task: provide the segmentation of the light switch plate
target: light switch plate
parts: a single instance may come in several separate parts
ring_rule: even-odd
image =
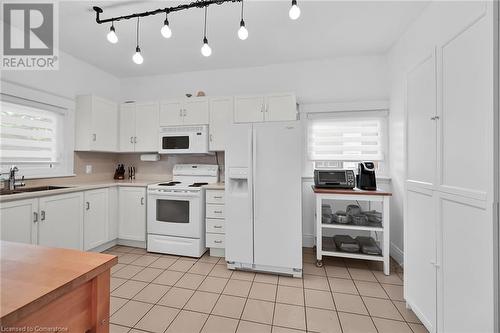
[[[86,174],[91,174],[92,172],[92,165],[86,165],[86,166],[85,170]]]

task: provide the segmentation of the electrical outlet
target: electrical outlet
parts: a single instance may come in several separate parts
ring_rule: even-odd
[[[92,165],[86,165],[86,166],[85,170],[86,174],[91,174],[92,172]]]

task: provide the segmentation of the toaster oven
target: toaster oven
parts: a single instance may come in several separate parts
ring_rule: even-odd
[[[349,189],[353,189],[355,186],[355,178],[354,171],[352,170],[338,169],[340,170],[314,170],[314,178],[315,186],[321,188],[330,188]]]

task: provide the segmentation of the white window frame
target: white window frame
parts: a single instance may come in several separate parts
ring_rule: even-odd
[[[389,119],[389,114],[388,110],[339,111],[325,112],[312,112],[303,114],[305,134],[305,156],[304,175],[312,174],[316,166],[316,162],[330,162],[332,168],[343,168],[343,163],[347,162],[351,163],[354,161],[322,161],[310,159],[309,148],[309,132],[311,128],[311,121],[324,119],[327,120],[337,119],[342,120],[380,119],[382,130],[381,128],[382,138],[381,143],[384,157],[382,161],[376,162],[378,167],[377,172],[377,178],[382,177],[388,177],[389,173],[389,129],[388,125]],[[322,168],[328,168],[323,165]]]
[[[59,154],[60,158],[56,164],[51,164],[15,163],[19,169],[18,176],[26,179],[49,178],[74,176],[74,110],[75,106],[74,101],[66,98],[5,81],[1,81],[1,87],[0,100],[10,103],[32,107],[59,113],[61,115],[62,125],[61,127],[62,133],[58,138],[63,141],[58,142]],[[8,172],[13,163],[2,161],[0,156],[0,171],[2,174],[2,179],[8,178]]]

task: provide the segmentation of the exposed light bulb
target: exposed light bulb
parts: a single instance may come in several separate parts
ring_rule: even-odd
[[[110,29],[110,30],[107,35],[107,39],[110,43],[115,44],[118,42],[118,37],[115,31],[115,29],[113,25],[112,25]]]
[[[245,24],[243,20],[241,20],[240,25],[240,27],[238,31],[238,37],[242,40],[246,40],[248,37],[248,31],[245,26]]]
[[[292,0],[292,5],[289,11],[289,15],[290,19],[295,20],[299,18],[301,13],[301,11],[299,7],[297,6],[297,2],[296,0]]]
[[[136,48],[136,52],[133,56],[132,58],[134,62],[134,63],[139,64],[139,65],[143,63],[144,60],[142,54],[141,56],[141,51],[138,45]]]
[[[170,29],[168,20],[165,20],[164,25],[161,29],[161,33],[164,38],[171,38],[172,34],[172,30]]]
[[[209,45],[208,46],[208,41],[206,37],[205,37],[203,41],[204,43],[201,49],[201,52],[203,56],[208,57],[212,54],[212,51]]]

